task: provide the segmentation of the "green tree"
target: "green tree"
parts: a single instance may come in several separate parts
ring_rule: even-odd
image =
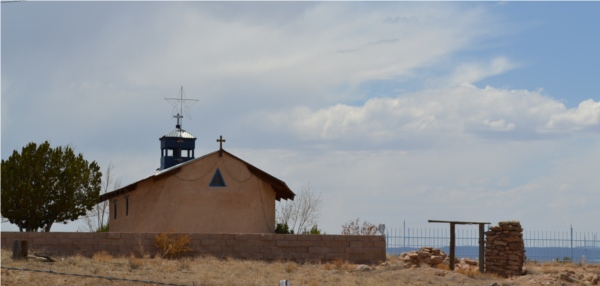
[[[51,148],[47,141],[38,146],[33,142],[23,147],[20,154],[15,150],[9,158],[1,161],[1,198],[2,202],[1,211],[2,216],[10,222],[17,225],[21,231],[35,231],[42,230],[48,233],[55,222],[64,223],[75,220],[84,215],[96,205],[101,188],[101,182],[102,174],[98,165],[95,161],[89,162],[84,159],[82,154],[76,155],[71,147],[63,147]]]

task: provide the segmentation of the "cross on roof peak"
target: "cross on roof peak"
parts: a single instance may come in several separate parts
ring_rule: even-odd
[[[222,156],[222,152],[223,148],[222,149],[223,142],[227,142],[225,141],[227,140],[223,139],[223,137],[221,134],[219,138],[219,139],[216,140],[217,143],[218,141],[220,145],[219,154],[220,158]]]

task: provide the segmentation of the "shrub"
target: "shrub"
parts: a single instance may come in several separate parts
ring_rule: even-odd
[[[130,270],[135,270],[140,268],[143,264],[142,260],[137,258],[132,255],[129,259],[128,261]]]
[[[189,246],[191,239],[190,235],[184,234],[175,234],[172,232],[168,234],[164,233],[159,234],[155,238],[155,244],[158,249],[159,253],[161,257],[170,258],[168,259],[179,257],[192,250]]]
[[[103,224],[99,226],[98,227],[96,231],[97,232],[109,232],[109,224],[107,223],[105,224]]]
[[[93,260],[99,262],[110,262],[113,258],[113,256],[107,252],[103,250],[102,251],[94,253],[92,257]]]
[[[290,234],[289,227],[287,223],[278,223],[276,226],[275,233],[282,234]]]
[[[569,257],[565,256],[565,258],[564,256],[561,262],[565,264],[572,263],[572,259]]]
[[[345,223],[342,227],[342,235],[378,235],[379,231],[378,227],[371,223],[366,221],[363,222],[361,226],[359,217],[358,218]]]
[[[349,271],[353,270],[353,265],[348,263],[346,260],[340,258],[333,260],[333,266],[335,270],[342,271]]]
[[[322,234],[320,228],[319,230],[317,225],[314,225],[310,230],[306,230],[301,233],[304,234],[313,234],[318,235]]]

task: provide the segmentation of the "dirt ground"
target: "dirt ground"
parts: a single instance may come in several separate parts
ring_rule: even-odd
[[[389,256],[387,261],[375,266],[349,264],[343,261],[337,261],[330,263],[302,264],[284,261],[274,262],[253,261],[210,257],[187,258],[172,260],[157,258],[113,257],[105,253],[99,253],[92,257],[77,256],[56,258],[57,262],[43,262],[36,259],[25,261],[13,261],[9,251],[2,249],[2,258],[1,281],[2,285],[41,285],[45,286],[62,285],[155,285],[151,283],[139,281],[150,281],[180,285],[279,285],[279,280],[288,279],[291,285],[482,285],[598,285],[598,278],[600,274],[600,265],[584,265],[553,263],[539,264],[530,262],[524,266],[525,275],[516,277],[505,278],[492,274],[481,274],[475,269],[455,271],[450,271],[441,266],[437,268],[426,267],[406,268],[402,261],[393,256]],[[54,273],[28,271],[9,269],[4,267],[30,269],[44,271],[53,271]],[[81,275],[80,276],[55,274],[59,272]]]

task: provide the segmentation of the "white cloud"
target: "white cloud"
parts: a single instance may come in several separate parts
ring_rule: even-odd
[[[9,70],[8,79],[27,73],[27,81],[38,83],[45,88],[41,92],[30,86],[21,91],[11,90],[6,93],[14,97],[28,96],[33,103],[23,117],[59,117],[61,126],[75,128],[83,137],[93,130],[95,134],[102,123],[118,126],[118,122],[132,123],[132,116],[139,122],[153,122],[150,117],[160,113],[162,98],[169,97],[183,84],[191,98],[201,98],[197,109],[209,115],[224,106],[230,109],[229,120],[244,121],[248,112],[270,112],[304,106],[312,109],[366,97],[358,88],[364,82],[411,76],[415,69],[427,67],[456,52],[466,48],[474,41],[490,34],[494,22],[486,10],[446,4],[382,3],[365,4],[357,3],[268,3],[252,5],[228,3],[155,3],[62,4],[46,7],[46,13],[37,12],[46,26],[32,22],[15,32],[11,39],[26,35],[37,40],[35,46],[28,46],[27,53],[7,47],[13,56],[3,58],[3,70]],[[346,130],[321,130],[320,135],[334,137],[359,125],[361,115],[348,113],[359,117],[336,118],[334,114],[322,114],[336,128],[342,121]],[[419,117],[421,121],[411,121],[404,127],[410,130],[427,128],[434,118]],[[375,139],[391,135],[379,121],[369,120],[376,125],[364,127],[377,130]],[[102,6],[107,17],[99,17],[92,12]],[[90,118],[85,126],[71,118]],[[380,120],[391,119],[385,106],[380,106],[385,117]],[[53,115],[53,110],[63,110],[67,107],[71,111]],[[373,107],[387,103],[372,101]],[[35,66],[35,72],[21,69]],[[282,12],[276,17],[271,17],[273,11]],[[371,118],[377,118],[376,114],[364,113]],[[140,104],[144,106],[144,112],[137,111]],[[202,106],[211,106],[211,110],[202,110]],[[75,20],[79,25],[65,25]],[[87,30],[90,36],[80,36]],[[309,121],[299,125],[310,125]]]
[[[500,119],[495,121],[491,121],[490,119],[486,119],[483,123],[484,125],[489,127],[490,130],[495,131],[512,131],[516,128],[514,123],[507,123],[504,119]]]
[[[458,66],[450,77],[448,81],[450,85],[458,85],[468,83],[474,83],[485,78],[505,73],[518,67],[518,64],[505,57],[496,57],[487,62],[465,63]]]
[[[127,58],[128,63],[114,70],[115,74],[139,85],[174,84],[190,81],[203,88],[205,98],[230,94],[234,97],[241,97],[243,93],[259,93],[268,84],[270,90],[259,95],[268,98],[283,98],[294,101],[331,102],[338,100],[332,93],[324,97],[323,91],[330,92],[332,87],[349,84],[354,87],[368,80],[389,79],[410,75],[415,68],[429,65],[467,46],[475,39],[485,35],[485,11],[478,9],[461,10],[451,5],[414,5],[410,3],[381,3],[370,5],[343,3],[317,3],[289,13],[289,20],[284,23],[265,21],[266,11],[253,11],[254,17],[235,18],[222,16],[219,12],[237,10],[236,4],[222,3],[215,5],[204,5],[199,2],[162,10],[157,14],[143,10],[142,22],[131,22],[129,14],[118,14],[98,39],[98,48],[92,51],[98,62]],[[416,22],[384,21],[396,17],[417,18]],[[281,4],[273,4],[272,7],[286,7]]]
[[[562,111],[564,112],[553,114],[550,118],[546,126],[547,130],[561,130],[574,131],[596,128],[597,130],[600,125],[600,102],[597,102],[592,99],[588,99],[580,103],[577,107]]]
[[[452,134],[456,136],[474,135],[485,138],[501,138],[515,140],[526,140],[547,138],[549,130],[564,132],[574,132],[586,128],[598,127],[600,123],[600,103],[589,100],[581,103],[579,107],[566,110],[564,104],[537,91],[495,89],[491,87],[480,88],[470,85],[463,85],[459,87],[425,91],[393,97],[368,99],[362,106],[352,106],[341,104],[313,111],[307,108],[297,108],[291,111],[286,110],[270,115],[269,122],[278,122],[273,127],[279,132],[309,141],[343,142],[352,145],[353,140],[375,143],[403,140],[419,140],[421,135],[428,135],[440,139]]]

